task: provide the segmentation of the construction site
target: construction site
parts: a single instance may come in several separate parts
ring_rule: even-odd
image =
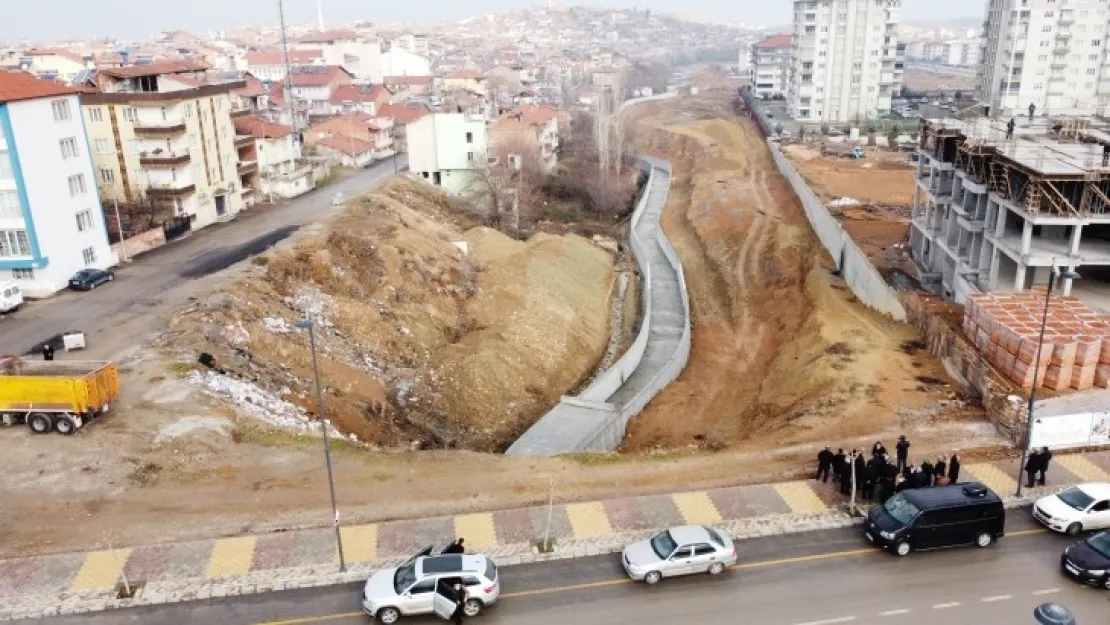
[[[1110,123],[1097,118],[1060,118],[1039,117],[1008,120],[981,118],[970,120],[939,119],[923,121],[915,184],[910,242],[919,280],[926,289],[960,303],[977,292],[1024,292],[1036,285],[1046,285],[1052,266],[1080,272],[1082,280],[1063,279],[1060,288],[1063,295],[1074,295],[1095,310],[1110,312],[1110,167],[1105,146],[1110,145]]]

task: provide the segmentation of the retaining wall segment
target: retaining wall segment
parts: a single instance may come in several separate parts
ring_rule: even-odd
[[[598,376],[589,387],[576,397],[565,397],[507,450],[505,454],[550,456],[573,452],[614,450],[623,439],[628,421],[640,412],[660,390],[675,379],[684,368],[689,356],[691,335],[689,299],[680,261],[659,226],[660,215],[667,201],[671,177],[670,163],[641,156],[640,165],[648,171],[649,178],[632,218],[629,241],[642,277],[643,316],[640,329],[631,347],[613,366]]]

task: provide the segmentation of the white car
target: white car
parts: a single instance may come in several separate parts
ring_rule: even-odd
[[[1050,529],[1070,535],[1075,535],[1085,530],[1110,529],[1110,483],[1087,483],[1065,489],[1059,493],[1040,498],[1033,507],[1033,517]]]
[[[373,573],[365,583],[362,604],[363,611],[383,623],[394,623],[404,616],[436,613],[448,619],[454,605],[454,597],[444,598],[451,589],[444,589],[444,584],[451,586],[460,581],[465,587],[467,598],[463,612],[468,617],[477,616],[483,609],[497,602],[500,592],[498,570],[494,562],[484,555],[458,554],[428,555],[432,549],[427,549],[398,567],[386,569]]]
[[[733,542],[727,535],[715,529],[699,525],[689,525],[669,529],[658,534],[650,539],[631,544],[622,551],[622,563],[628,575],[635,580],[655,584],[665,577],[702,573],[718,575],[737,562],[738,556]]]

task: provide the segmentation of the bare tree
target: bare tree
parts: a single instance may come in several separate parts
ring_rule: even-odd
[[[506,133],[487,149],[484,166],[478,170],[467,190],[468,197],[484,209],[489,224],[499,229],[508,229],[515,232],[520,230],[522,214],[526,220],[532,217],[542,196],[541,190],[548,175],[545,170],[540,146],[523,132]]]

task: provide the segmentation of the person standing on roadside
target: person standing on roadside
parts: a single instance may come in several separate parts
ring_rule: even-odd
[[[1026,488],[1033,488],[1036,480],[1036,476],[1041,466],[1041,455],[1039,450],[1034,449],[1029,455],[1025,465],[1023,468],[1027,476]]]
[[[843,449],[838,447],[838,450],[834,457],[832,465],[832,470],[834,483],[840,483],[843,472],[843,466],[847,460]]]
[[[904,469],[907,465],[908,459],[908,451],[910,447],[910,443],[906,439],[905,435],[900,435],[896,445],[897,465],[900,470]]]
[[[877,441],[873,446],[871,453],[873,458],[880,458],[888,452],[884,446],[881,441]]]
[[[1052,458],[1052,454],[1048,447],[1046,446],[1041,448],[1039,468],[1039,477],[1038,484],[1042,486],[1046,485],[1046,474],[1050,461]]]
[[[855,486],[857,492],[862,492],[866,477],[866,462],[864,459],[862,450],[854,450],[854,460]]]
[[[934,485],[934,467],[927,457],[925,458],[920,465],[920,469],[923,476],[923,486],[930,487]]]
[[[947,463],[944,455],[939,455],[934,466],[934,483],[937,487],[949,484],[946,471],[947,469]]]
[[[957,484],[960,472],[960,461],[958,453],[954,453],[951,458],[948,464],[948,476],[949,484]]]
[[[829,477],[829,473],[835,457],[827,445],[817,456],[818,464],[818,470],[815,480],[820,481],[827,482]]]
[[[456,583],[454,587],[456,595],[456,605],[452,615],[452,620],[454,625],[462,625],[465,614],[465,606],[467,599],[467,592],[465,586],[460,583]]]

